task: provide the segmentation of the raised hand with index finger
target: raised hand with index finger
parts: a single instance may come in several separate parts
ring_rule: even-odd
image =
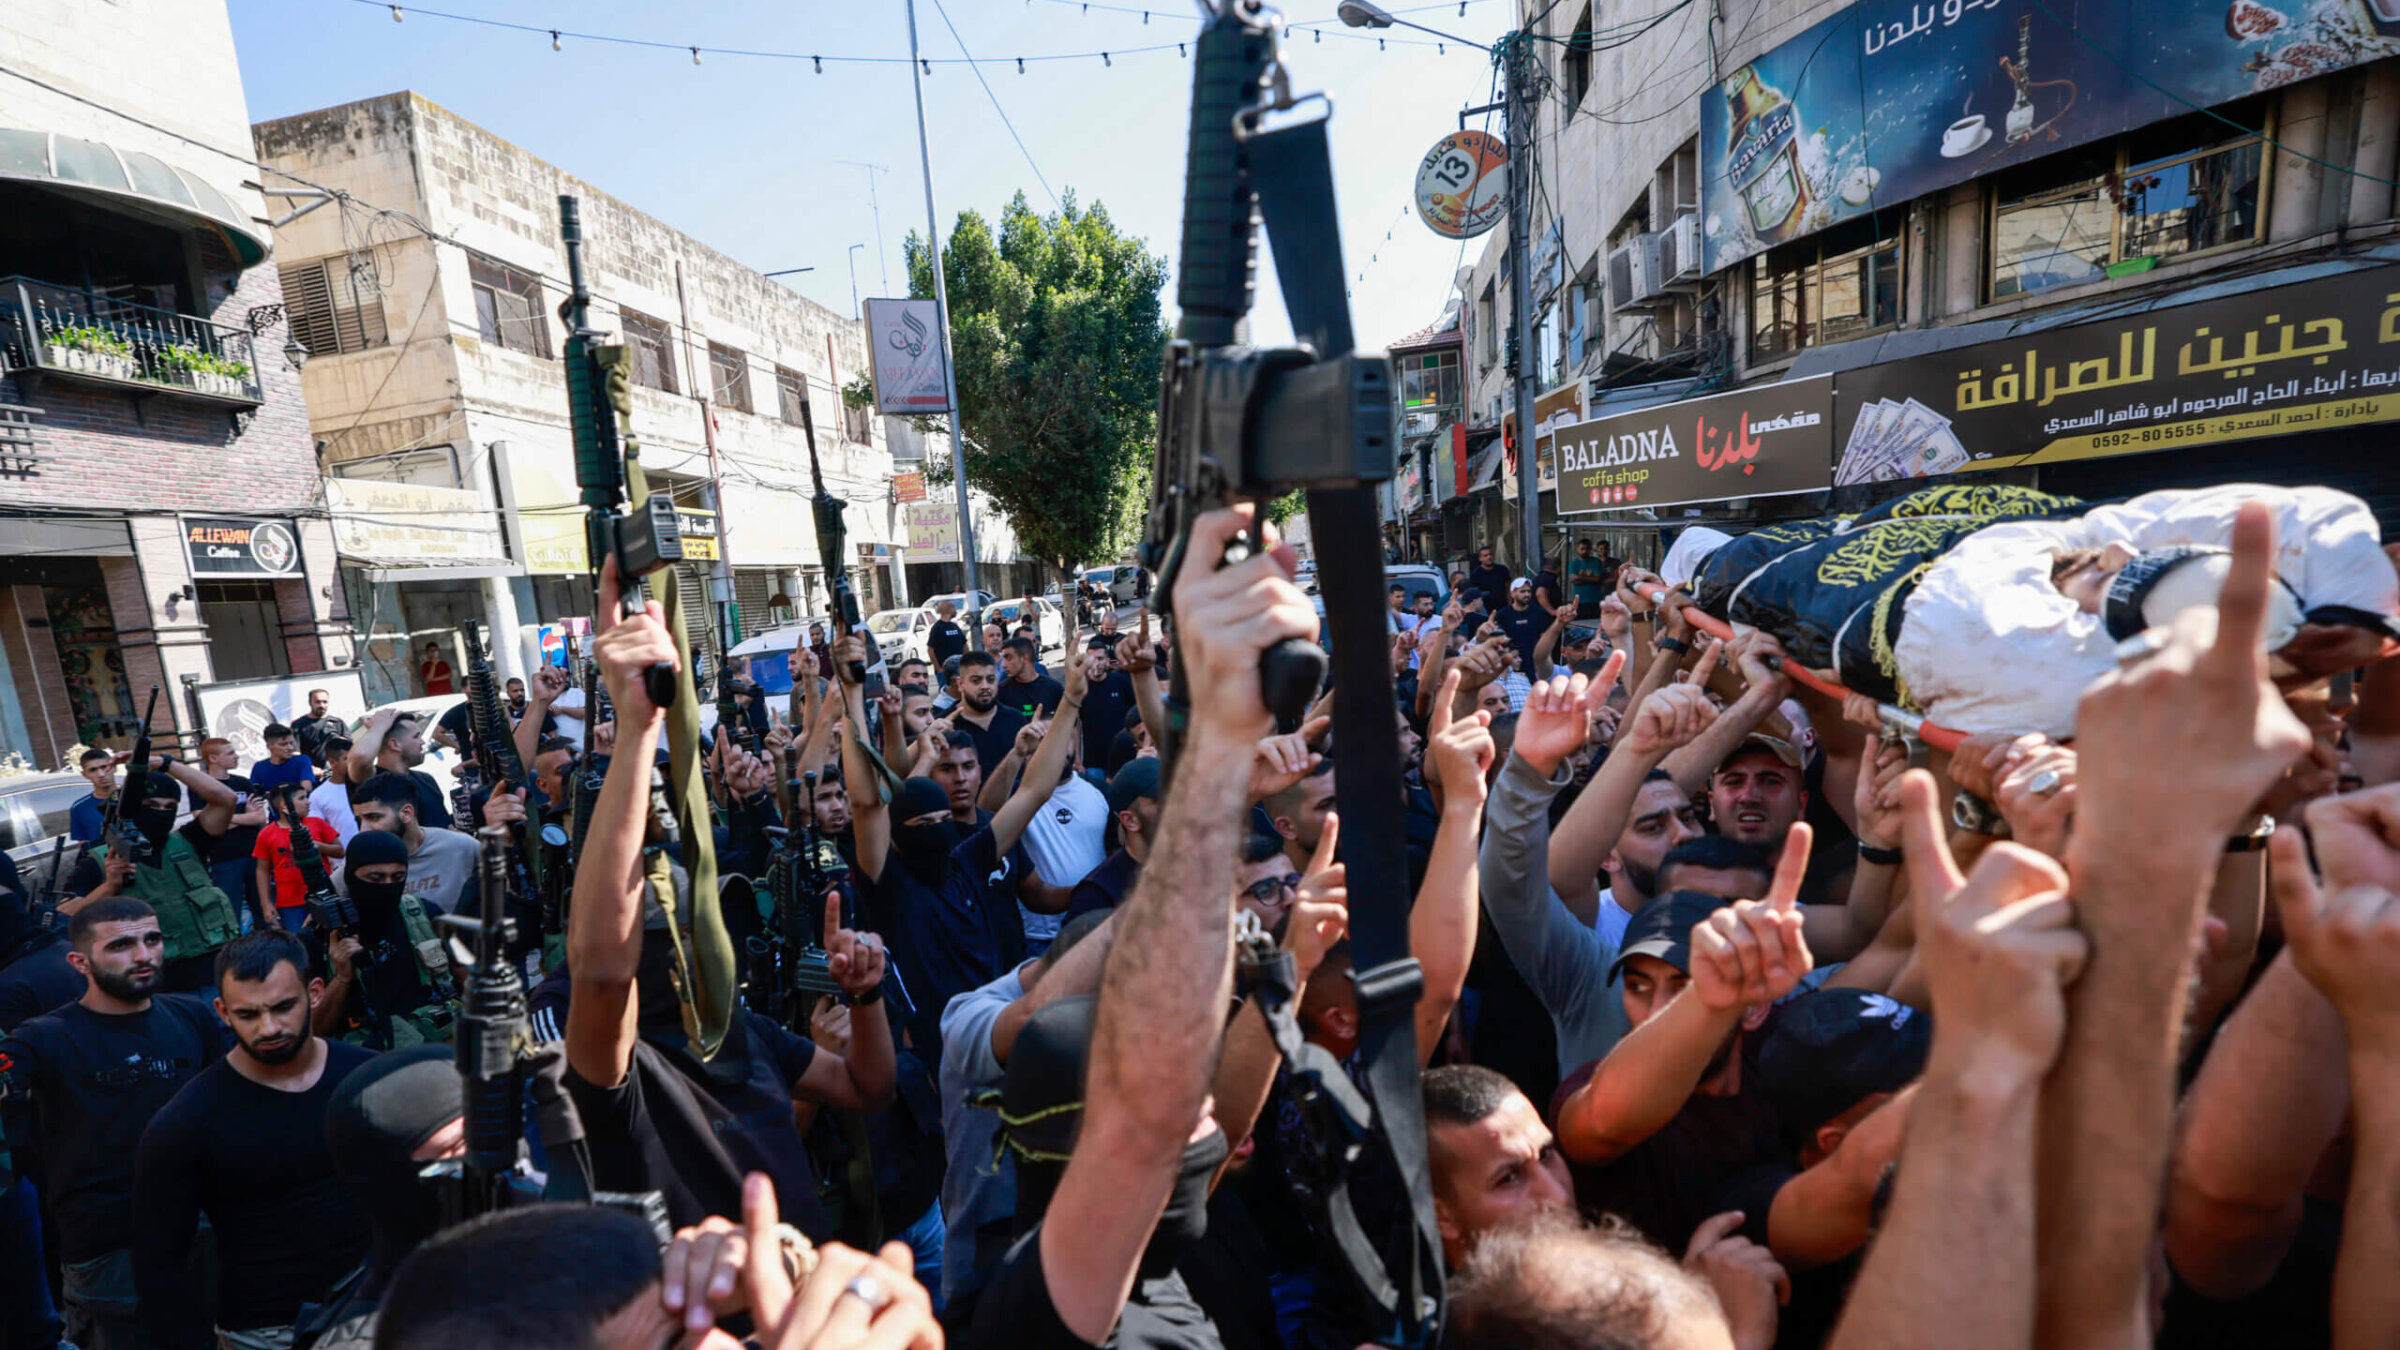
[[[1814,831],[1805,823],[1795,823],[1788,833],[1767,896],[1759,900],[1737,900],[1695,925],[1691,933],[1692,987],[1707,1007],[1718,1010],[1773,1003],[1791,992],[1813,968],[1813,958],[1803,936],[1797,898],[1806,869]]]

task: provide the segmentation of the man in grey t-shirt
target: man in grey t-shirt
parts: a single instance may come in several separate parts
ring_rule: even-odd
[[[353,794],[352,808],[361,830],[379,830],[398,835],[409,851],[408,892],[439,907],[444,912],[455,912],[460,894],[476,874],[481,852],[474,837],[446,828],[425,829],[418,821],[414,787],[400,774],[382,773],[368,779]]]
[[[1013,1162],[1006,1157],[994,1160],[999,1121],[995,1110],[976,1104],[981,1093],[1000,1087],[1009,1052],[1026,1019],[1049,1000],[1097,992],[1114,928],[1107,912],[1093,912],[1070,920],[1044,955],[950,1001],[941,1017],[943,1052],[938,1078],[948,1163],[940,1201],[945,1231],[941,1294],[946,1304],[976,1289],[997,1269],[1012,1244],[1016,1201]]]

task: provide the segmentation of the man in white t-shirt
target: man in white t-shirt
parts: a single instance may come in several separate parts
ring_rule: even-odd
[[[308,814],[323,819],[337,830],[340,844],[346,847],[360,828],[350,805],[348,778],[348,758],[352,743],[348,737],[334,735],[322,743],[327,758],[326,779],[312,790],[308,798]]]
[[[1105,795],[1078,772],[1069,774],[1028,822],[1022,840],[1036,873],[1047,886],[1068,892],[1106,859],[1105,829],[1110,813]],[[1056,937],[1064,918],[1063,913],[1041,914],[1020,905],[1028,951],[1037,953]]]

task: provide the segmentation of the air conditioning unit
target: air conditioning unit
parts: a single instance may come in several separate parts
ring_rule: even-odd
[[[1660,289],[1658,281],[1656,235],[1643,233],[1608,254],[1607,292],[1611,309],[1622,312],[1652,308]]]
[[[1432,435],[1438,428],[1438,415],[1430,411],[1405,413],[1403,425],[1403,434],[1410,437]]]
[[[1660,286],[1666,288],[1687,288],[1697,286],[1702,279],[1700,222],[1697,213],[1685,213],[1675,219],[1669,229],[1652,237],[1657,240],[1658,260],[1656,275]]]

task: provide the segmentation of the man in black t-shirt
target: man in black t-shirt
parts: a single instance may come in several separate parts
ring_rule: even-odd
[[[966,630],[958,621],[959,610],[955,602],[943,601],[937,608],[937,619],[930,627],[927,639],[928,653],[933,664],[938,668],[950,658],[964,653],[968,646]]]
[[[315,689],[308,692],[309,713],[292,720],[291,725],[299,752],[320,769],[325,768],[325,743],[348,729],[343,719],[330,714],[330,692],[323,689]]]
[[[1131,676],[1116,668],[1113,642],[1095,636],[1081,655],[1070,654],[1070,659],[1080,659],[1085,663],[1087,690],[1082,711],[1084,752],[1087,762],[1102,759],[1117,734],[1124,728],[1126,712],[1135,706],[1135,692]]]
[[[1529,578],[1519,578],[1512,582],[1507,592],[1507,603],[1493,608],[1492,619],[1509,638],[1520,657],[1519,668],[1527,673],[1528,679],[1537,678],[1536,652],[1542,635],[1552,623],[1553,613],[1533,606],[1534,586]]]
[[[257,895],[253,854],[260,828],[269,821],[267,796],[246,777],[236,772],[238,755],[229,739],[209,736],[201,744],[202,769],[230,789],[235,795],[235,811],[226,828],[214,841],[207,853],[207,869],[219,888],[234,900],[237,908],[254,913],[265,923],[274,924],[273,897]]]
[[[76,911],[69,928],[70,962],[89,982],[81,999],[25,1023],[0,1043],[0,1120],[19,1171],[38,1180],[60,1247],[67,1338],[98,1350],[139,1345],[132,1252],[135,1157],[144,1129],[189,1079],[224,1055],[224,1033],[205,1000],[192,995],[159,993],[165,943],[157,917],[146,903],[112,894],[89,901]]]
[[[1494,547],[1486,545],[1477,549],[1475,565],[1466,573],[1466,586],[1484,595],[1488,605],[1496,607],[1502,603],[1509,590],[1511,576],[1507,569],[1496,564]]]
[[[673,641],[655,616],[621,617],[613,574],[603,579],[595,652],[616,710],[617,738],[571,898],[567,946],[572,996],[563,1014],[568,1086],[587,1131],[597,1189],[664,1192],[671,1222],[692,1225],[713,1214],[740,1214],[742,1179],[750,1170],[767,1172],[793,1221],[818,1241],[831,1233],[812,1201],[817,1187],[792,1115],[795,1097],[850,1111],[877,1112],[890,1103],[895,1087],[894,1037],[881,1002],[886,959],[881,938],[842,927],[841,905],[825,905],[828,967],[854,1011],[847,1054],[821,1050],[761,1016],[736,1014],[716,1054],[704,1060],[686,1040],[676,987],[674,938],[648,879],[638,881],[646,842],[657,843],[648,790],[664,719],[644,690],[643,673],[655,662],[676,660]]]
[[[296,935],[272,927],[239,938],[218,954],[216,1013],[232,1031],[236,1047],[185,1085],[142,1134],[134,1182],[134,1273],[144,1334],[162,1350],[211,1344],[202,1311],[211,1304],[192,1286],[191,1255],[199,1221],[205,1216],[216,1238],[215,1323],[221,1345],[283,1345],[302,1304],[316,1300],[365,1256],[369,1233],[355,1199],[335,1170],[325,1135],[326,1114],[338,1084],[373,1053],[314,1035],[309,1024],[323,982],[306,978],[306,950]]]
[[[997,660],[987,653],[971,652],[961,658],[957,683],[961,703],[949,713],[954,728],[972,738],[980,766],[987,775],[1004,759],[1013,745],[1017,731],[1026,724],[1027,718],[1001,701],[1000,676]]]
[[[1035,641],[1024,636],[1010,639],[1003,649],[1001,661],[1005,674],[998,694],[1004,706],[1029,721],[1056,711],[1063,689],[1058,681],[1042,673],[1037,666],[1038,647]]]

